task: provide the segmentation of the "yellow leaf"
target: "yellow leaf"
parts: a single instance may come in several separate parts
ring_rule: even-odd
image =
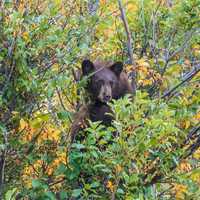
[[[136,2],[130,2],[129,4],[128,2],[127,8],[128,12],[136,12],[138,9],[138,4],[137,6]]]
[[[26,43],[27,42],[30,40],[29,35],[29,33],[28,32],[24,32],[22,35],[22,36]]]
[[[195,49],[200,49],[200,45],[199,44],[195,44],[191,47]]]
[[[185,124],[185,129],[188,129],[190,126],[190,121],[186,121]]]
[[[174,186],[176,200],[184,200],[185,198],[185,194],[187,191],[187,186],[185,185],[179,184],[175,184],[175,188]]]
[[[139,79],[138,84],[144,86],[151,85],[152,84],[152,80],[150,79],[143,79],[145,80],[140,80]]]
[[[54,0],[54,2],[56,6],[60,6],[62,2],[62,0]]]
[[[194,53],[195,56],[199,56],[200,54],[200,50],[195,50]]]
[[[53,71],[57,72],[59,69],[59,65],[60,64],[57,63],[53,64],[52,69],[52,71]]]
[[[194,158],[196,159],[200,159],[200,148],[198,148],[193,155]]]
[[[23,119],[21,119],[19,125],[19,131],[21,131],[28,127],[28,126],[27,122]]]
[[[25,9],[25,6],[24,1],[20,1],[19,8],[18,6],[18,11],[21,13],[23,13]]]
[[[194,117],[196,120],[200,121],[200,110]]]
[[[192,173],[190,177],[191,177],[191,179],[199,184],[200,184],[200,173],[199,172],[195,172],[193,173]]]
[[[110,181],[108,181],[106,186],[112,193],[114,191],[114,187],[112,182]]]
[[[140,59],[135,62],[140,66],[148,68],[150,67],[149,63],[143,58]]]
[[[37,27],[37,25],[36,24],[32,24],[32,29],[36,29]]]
[[[122,167],[118,164],[117,166],[116,164],[116,172],[119,173],[122,171]]]
[[[189,162],[188,164],[188,162],[184,160],[184,161],[181,162],[178,168],[181,172],[189,172],[192,168],[190,164]]]

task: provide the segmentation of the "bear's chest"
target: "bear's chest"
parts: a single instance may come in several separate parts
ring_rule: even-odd
[[[102,125],[103,124],[107,126],[111,125],[111,123],[113,119],[112,115],[111,117],[112,112],[109,106],[105,104],[97,103],[99,104],[94,104],[90,106],[89,110],[89,114],[90,120],[94,122],[98,121],[102,121]]]

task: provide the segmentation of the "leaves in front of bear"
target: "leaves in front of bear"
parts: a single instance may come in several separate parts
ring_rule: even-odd
[[[42,1],[3,1],[0,13],[0,81],[0,142],[1,160],[5,169],[1,170],[2,189],[1,193],[1,199],[25,198],[32,199],[68,199],[72,198],[95,199],[178,199],[198,199],[199,195],[200,176],[199,169],[199,101],[200,97],[199,82],[199,73],[187,81],[183,82],[195,69],[199,69],[200,50],[199,29],[199,0],[169,1],[130,0],[123,2],[133,42],[134,56],[136,67],[129,64],[126,34],[121,19],[117,1],[74,1],[70,0]],[[87,128],[80,131],[74,144],[70,143],[70,130],[74,115],[82,104],[88,103],[89,96],[85,91],[88,79],[81,79],[80,66],[82,60],[89,57],[93,60],[101,58],[107,60],[117,61],[122,60],[125,64],[125,71],[131,75],[132,70],[137,70],[137,91],[135,97],[126,96],[110,103],[115,117],[111,127],[105,127],[98,123],[86,122]],[[169,96],[162,96],[173,89]],[[74,76],[78,72],[78,79]]]

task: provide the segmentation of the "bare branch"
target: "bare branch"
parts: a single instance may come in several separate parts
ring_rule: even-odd
[[[7,151],[8,137],[7,139],[8,134],[6,130],[4,130],[2,131],[4,143],[5,147],[4,148],[1,152],[0,159],[0,199],[4,199],[2,198],[4,185],[5,169],[5,166]]]
[[[187,149],[185,153],[186,154],[181,155],[178,159],[179,162],[175,163],[173,163],[172,168],[171,166],[170,171],[175,170],[178,165],[178,163],[192,155],[200,146],[200,137],[198,137],[197,141],[190,145]],[[145,182],[144,186],[149,186],[155,184],[159,182],[164,178],[164,174],[161,174],[163,173],[157,171],[158,167],[157,166],[153,166],[155,167],[151,168],[144,178],[144,181],[148,179],[147,178],[148,174],[155,174],[153,178],[149,181]],[[199,133],[200,129],[199,122],[195,127],[191,129],[191,130],[188,134],[189,137],[191,137],[191,133],[194,137],[194,135]],[[186,145],[185,140],[181,146],[182,147]],[[156,164],[158,164],[157,162]]]
[[[161,98],[163,98],[170,97],[176,89],[183,85],[184,83],[191,80],[200,70],[200,62],[199,64],[195,66],[193,70],[189,73],[188,74],[181,82],[171,89],[165,93],[163,94]]]
[[[131,64],[134,66],[135,66],[135,64],[133,56],[132,40],[131,34],[128,23],[126,18],[125,11],[122,5],[122,1],[120,0],[118,0],[118,3],[121,14],[121,17],[123,22],[127,37],[127,44],[128,52]],[[135,69],[132,73],[132,83],[134,94],[136,91],[136,73]]]

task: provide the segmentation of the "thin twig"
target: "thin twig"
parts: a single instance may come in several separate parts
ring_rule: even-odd
[[[181,86],[186,82],[191,80],[200,70],[200,63],[197,65],[196,65],[192,71],[178,84],[174,87],[165,93],[163,94],[161,98],[163,98],[170,97],[175,90]]]
[[[3,150],[2,151],[0,159],[0,198],[2,199],[4,184],[5,170],[5,166],[7,151],[8,138],[7,137],[7,131],[4,131],[3,135],[4,139],[4,141],[5,149]]]
[[[131,64],[134,66],[135,66],[135,64],[133,56],[132,40],[131,34],[128,23],[126,18],[125,11],[122,5],[122,1],[120,0],[118,0],[118,3],[121,14],[121,17],[123,22],[127,37],[127,44],[128,52]],[[132,73],[132,83],[134,94],[136,91],[136,73],[135,68]]]
[[[62,107],[66,112],[67,110],[65,107],[64,103],[63,103],[61,95],[59,91],[58,87],[56,87],[56,91],[58,95],[59,100]]]
[[[170,171],[174,170],[182,160],[184,160],[193,154],[200,146],[200,136],[195,143],[190,145],[187,149],[186,152],[187,153],[182,155],[178,158],[178,162],[173,164],[171,168],[170,167]],[[156,165],[155,167],[150,169],[146,175],[144,179],[144,180],[147,179],[149,173],[150,174],[155,174],[155,176],[149,181],[145,182],[144,186],[149,186],[155,184],[159,182],[164,178],[164,174],[160,172],[157,172],[158,167]],[[197,129],[196,127],[195,131],[190,131],[188,134],[189,136],[191,133],[192,132],[193,135],[199,132],[199,127],[197,124]],[[184,142],[183,145],[185,142],[184,140]]]

